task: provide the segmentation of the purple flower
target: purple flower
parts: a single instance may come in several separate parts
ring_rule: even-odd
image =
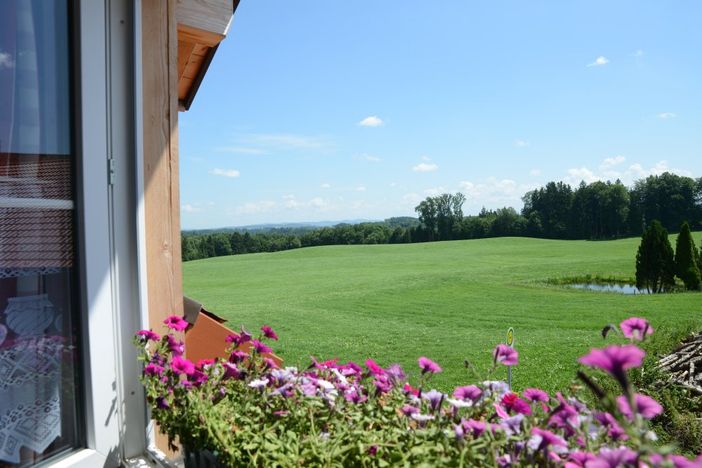
[[[272,359],[267,357],[263,359],[264,364],[267,369],[277,369],[279,368],[278,364]]]
[[[240,328],[239,343],[245,343],[252,340],[252,336],[243,326]]]
[[[385,370],[388,376],[392,379],[394,383],[398,383],[403,381],[406,379],[406,375],[403,370],[400,364],[392,364]]]
[[[264,336],[267,338],[278,341],[278,337],[277,335],[270,326],[266,325],[265,325],[261,327],[261,331],[262,331]]]
[[[167,400],[163,397],[160,396],[156,398],[156,404],[159,409],[169,409],[170,405]]]
[[[625,337],[642,342],[646,335],[651,335],[655,331],[645,319],[637,317],[631,317],[621,322],[620,327]]]
[[[576,408],[567,402],[559,392],[556,396],[560,403],[558,407],[555,408],[548,422],[549,425],[565,430],[568,435],[572,435],[574,428],[578,427],[580,423],[580,417]]]
[[[195,365],[189,360],[180,356],[174,356],[171,362],[171,368],[177,375],[184,374],[190,376],[195,372]]]
[[[194,386],[198,387],[200,386],[208,380],[208,378],[207,374],[201,371],[196,369],[189,377],[190,381]]]
[[[368,454],[371,456],[375,456],[376,455],[378,450],[378,446],[376,445],[371,445],[368,450]]]
[[[428,372],[434,374],[441,372],[442,368],[438,364],[426,357],[420,357],[418,360],[419,367],[421,368],[423,374]]]
[[[595,459],[595,455],[589,452],[575,451],[571,452],[568,458],[568,461],[565,466],[567,468],[582,468],[586,467],[587,463]]]
[[[382,375],[383,376],[378,376],[374,379],[373,383],[375,386],[379,394],[388,393],[393,387],[392,381],[386,376]]]
[[[617,421],[610,413],[605,412],[603,413],[596,413],[594,416],[596,420],[600,422],[603,427],[607,428],[607,435],[614,441],[623,441],[629,438],[625,431],[619,424]]]
[[[469,385],[455,388],[453,395],[455,398],[464,400],[468,399],[475,402],[482,396],[482,390],[478,387],[474,385]]]
[[[528,443],[529,448],[533,450],[546,450],[550,447],[555,449],[559,447],[563,448],[567,447],[567,444],[563,438],[550,431],[534,427],[531,432],[532,436]]]
[[[411,405],[405,405],[401,408],[401,412],[406,416],[411,416],[412,414],[419,413],[420,410],[416,407]]]
[[[167,343],[168,347],[174,356],[182,356],[185,351],[185,347],[183,342],[178,340],[172,335],[166,335]]]
[[[255,351],[256,352],[260,354],[268,353],[272,353],[272,349],[263,343],[257,340],[252,340],[251,343]]]
[[[601,349],[592,349],[589,354],[581,357],[578,361],[582,364],[595,368],[601,369],[611,374],[621,382],[625,379],[625,372],[627,369],[639,367],[646,353],[635,345],[611,345]]]
[[[634,396],[634,403],[636,407],[636,413],[641,415],[644,419],[652,419],[663,412],[662,406],[654,399],[648,396],[637,393]],[[633,421],[634,416],[630,407],[628,399],[624,396],[619,396],[617,399],[617,404],[619,411],[629,419]]]
[[[621,448],[614,449],[602,448],[598,455],[597,454],[595,459],[586,463],[587,468],[617,468],[623,466],[636,465],[637,453],[626,447],[619,447]]]
[[[478,437],[486,431],[487,426],[485,422],[472,419],[463,422],[464,429],[468,431],[471,431],[474,437]]]
[[[238,380],[241,376],[241,372],[236,365],[230,362],[224,362],[223,365],[225,371],[224,378],[233,378]]]
[[[365,402],[367,399],[365,395],[363,395],[362,390],[356,387],[352,387],[344,393],[344,398],[348,401],[357,404]]]
[[[136,333],[136,334],[141,340],[148,341],[158,341],[162,338],[158,334],[150,330],[141,330]]]
[[[517,415],[510,417],[502,419],[501,424],[500,424],[505,431],[507,435],[513,435],[521,433],[521,424],[524,419],[524,414],[517,414]]]
[[[172,315],[167,317],[163,322],[167,327],[176,331],[183,331],[189,326],[188,322],[181,317],[176,315]]]
[[[250,357],[249,354],[243,351],[239,350],[234,350],[230,355],[229,360],[230,362],[237,363],[242,362]]]
[[[549,402],[549,397],[548,393],[540,389],[536,388],[528,388],[523,392],[524,398],[532,402]]]
[[[233,334],[229,334],[225,339],[225,342],[231,344],[237,345],[240,344],[241,337],[240,335],[236,333],[231,333]]]
[[[157,364],[153,363],[149,363],[144,367],[143,371],[144,375],[159,376],[161,376],[164,370],[165,369],[161,366]]]
[[[493,354],[495,363],[500,363],[506,366],[512,366],[518,364],[518,352],[513,348],[505,344],[498,344],[495,348]]]
[[[432,411],[436,411],[441,404],[445,396],[444,394],[434,389],[433,389],[428,392],[422,393],[422,398],[428,400]]]

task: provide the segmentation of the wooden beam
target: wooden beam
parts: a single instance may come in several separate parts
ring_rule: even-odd
[[[176,20],[179,25],[186,26],[194,29],[219,35],[223,37],[226,35],[234,10],[234,2],[231,0],[177,0],[176,15]]]
[[[147,283],[150,326],[160,331],[164,317],[173,314],[183,315],[181,256],[178,149],[178,120],[177,73],[178,57],[177,53],[176,0],[149,0],[142,3],[142,29],[143,111],[144,133],[143,137],[144,169],[144,196],[146,228]]]

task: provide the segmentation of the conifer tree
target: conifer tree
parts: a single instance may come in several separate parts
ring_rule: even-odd
[[[646,289],[652,293],[659,293],[672,288],[675,283],[675,266],[673,250],[668,239],[668,231],[655,219],[644,232],[636,257],[636,285],[638,289]]]
[[[679,234],[676,243],[675,261],[676,267],[676,274],[683,282],[687,290],[695,290],[699,289],[700,283],[700,272],[698,264],[698,253],[694,243],[688,223],[684,222],[681,226]]]

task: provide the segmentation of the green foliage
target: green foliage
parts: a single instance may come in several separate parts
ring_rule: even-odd
[[[681,279],[688,290],[698,290],[700,286],[700,272],[698,264],[699,262],[698,252],[693,240],[688,223],[684,222],[681,227],[676,243],[675,259],[676,275]]]
[[[454,194],[444,194],[432,197],[428,197],[417,206],[416,205],[415,210],[418,214],[419,220],[427,236],[425,240],[429,241],[438,240],[449,240],[454,238],[454,232],[455,228],[463,218],[462,206],[467,198],[461,193]]]
[[[668,233],[658,220],[654,220],[644,233],[636,257],[636,286],[640,289],[645,289],[653,293],[660,293],[672,289],[675,284],[675,265],[673,251],[668,238]]]
[[[490,348],[503,339],[509,325],[515,327],[517,344],[525,357],[512,376],[517,389],[540,385],[551,391],[567,387],[576,371],[576,358],[597,344],[604,309],[614,322],[635,313],[661,325],[660,329],[673,329],[688,319],[702,325],[700,295],[692,292],[661,295],[628,295],[580,290],[545,284],[548,279],[584,276],[625,280],[634,277],[634,259],[640,238],[605,241],[566,241],[520,238],[500,238],[463,241],[391,245],[317,247],[284,252],[223,257],[183,263],[184,292],[231,322],[256,329],[266,321],[287,336],[279,351],[288,365],[305,365],[310,356],[340,356],[356,360],[382,356],[411,370],[415,365],[414,357],[424,353],[442,363],[462,363],[465,358],[480,368],[489,366],[489,357],[471,350]],[[437,388],[447,389],[466,380],[466,370],[452,365],[434,379]]]

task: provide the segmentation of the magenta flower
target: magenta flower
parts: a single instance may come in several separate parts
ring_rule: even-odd
[[[644,419],[652,419],[663,412],[662,406],[654,399],[648,396],[636,393],[634,396],[634,401],[636,408],[636,413],[641,415]],[[617,399],[617,405],[620,412],[630,420],[634,419],[628,400],[625,396],[619,396]]]
[[[267,353],[271,353],[272,349],[263,343],[257,340],[253,340],[252,339],[251,344],[256,352],[260,354]]]
[[[596,420],[598,420],[603,427],[607,429],[607,434],[612,440],[617,441],[623,441],[629,438],[625,431],[619,424],[616,419],[609,413],[606,412],[602,413],[597,413],[594,415]]]
[[[167,400],[163,397],[157,397],[156,400],[156,404],[159,409],[169,409],[170,405]]]
[[[261,331],[262,331],[264,336],[267,338],[278,341],[278,337],[277,335],[270,326],[266,325],[265,325],[261,327]]]
[[[406,375],[403,370],[400,364],[392,364],[385,370],[387,374],[392,380],[395,384],[403,381],[406,379]]]
[[[454,390],[453,395],[455,398],[464,400],[468,399],[475,402],[482,396],[482,391],[478,386],[473,385],[458,387]]]
[[[278,365],[273,359],[269,358],[264,358],[263,360],[264,364],[267,369],[278,369],[279,367]]]
[[[429,403],[432,411],[436,411],[440,406],[443,401],[445,396],[442,392],[433,389],[429,391],[422,394],[422,398],[426,399]]]
[[[177,375],[184,374],[190,376],[195,372],[195,365],[189,360],[180,356],[174,356],[171,362],[171,368]]]
[[[239,350],[234,350],[230,355],[229,360],[230,362],[237,363],[242,362],[247,359],[249,358],[249,354],[243,351]]]
[[[144,375],[159,376],[161,376],[164,370],[165,369],[161,366],[157,364],[153,363],[150,363],[145,366],[143,371]]]
[[[189,377],[190,381],[194,386],[198,387],[200,386],[208,380],[208,378],[207,374],[199,370],[195,369],[191,376],[190,374]]]
[[[581,357],[578,361],[583,364],[592,367],[601,369],[609,373],[618,378],[624,377],[626,369],[639,367],[642,363],[645,353],[643,350],[634,345],[611,345],[601,349],[592,349],[589,354]]]
[[[244,343],[252,340],[252,336],[243,326],[240,328],[239,343]]]
[[[531,408],[528,403],[518,397],[517,393],[508,393],[502,398],[501,403],[507,411],[514,411],[515,413],[529,415],[531,414]]]
[[[176,315],[172,315],[167,317],[163,322],[167,327],[176,331],[183,331],[189,326],[188,322],[181,317]]]
[[[655,331],[645,319],[636,317],[631,317],[621,322],[620,327],[625,337],[642,342],[646,335],[651,335]]]
[[[412,414],[419,413],[420,410],[417,407],[409,405],[405,405],[401,408],[401,412],[406,416],[411,416]]]
[[[136,333],[136,335],[141,339],[147,341],[151,340],[152,341],[159,341],[161,337],[156,333],[150,330],[141,330]]]
[[[227,378],[232,378],[237,380],[242,376],[241,372],[235,364],[228,362],[224,362],[223,365],[225,372],[224,377]]]
[[[529,448],[533,450],[546,450],[550,447],[556,448],[559,447],[567,447],[567,444],[563,438],[550,431],[534,427],[531,432],[532,436],[528,443]]]
[[[225,339],[227,343],[236,345],[240,344],[241,337],[238,333],[233,333],[228,335]]]
[[[487,426],[485,422],[472,419],[462,422],[464,429],[467,431],[471,431],[474,437],[479,437],[486,430]]]
[[[366,368],[367,366],[369,370],[372,375],[376,376],[380,376],[385,374],[385,370],[380,366],[372,359],[367,359],[365,362]]]
[[[549,402],[549,397],[548,393],[540,389],[536,388],[528,388],[523,392],[524,398],[532,402]]]
[[[419,367],[421,368],[423,374],[428,372],[433,374],[441,372],[442,368],[438,364],[426,357],[420,357],[418,360]]]
[[[518,352],[513,348],[505,344],[498,344],[494,350],[493,354],[495,363],[500,363],[506,366],[512,366],[518,364]]]

